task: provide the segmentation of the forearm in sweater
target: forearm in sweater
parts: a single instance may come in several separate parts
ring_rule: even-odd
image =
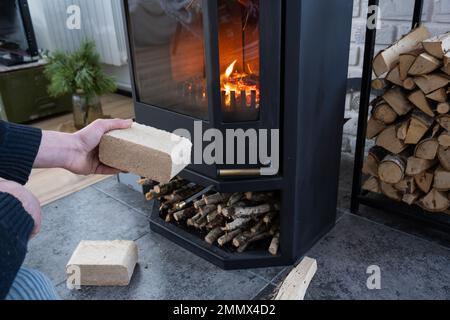
[[[38,129],[0,121],[0,177],[12,181],[22,184],[26,183],[29,177],[34,162],[38,152],[42,137],[42,132]]]
[[[2,299],[8,294],[9,289],[15,278],[17,273],[23,262],[26,254],[28,241],[34,227],[34,223],[33,219],[18,199],[9,193],[4,192],[0,192],[0,299]],[[42,135],[41,130],[33,128],[0,121],[0,177],[4,179],[22,184],[27,182],[41,143]]]
[[[27,250],[27,244],[34,226],[34,222],[30,215],[26,212],[20,201],[8,193],[0,193],[0,300],[4,299],[8,293],[11,286],[24,260]]]

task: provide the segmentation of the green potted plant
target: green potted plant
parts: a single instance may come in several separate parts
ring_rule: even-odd
[[[99,118],[103,117],[102,108],[100,98],[101,95],[114,92],[116,89],[115,81],[104,73],[102,68],[99,54],[97,53],[95,43],[89,40],[84,40],[80,45],[79,49],[72,53],[67,53],[60,51],[56,51],[52,54],[48,56],[48,63],[45,69],[45,75],[49,78],[50,82],[48,89],[50,95],[56,97],[71,94],[73,103],[74,126],[78,129],[80,129]]]

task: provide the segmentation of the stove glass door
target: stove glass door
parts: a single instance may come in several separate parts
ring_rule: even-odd
[[[223,118],[224,122],[238,122],[257,121],[260,117],[260,36],[259,19],[260,11],[259,0],[218,0],[219,46],[219,50],[221,101]]]
[[[132,32],[130,36],[130,41],[134,55],[135,83],[139,102],[159,107],[204,120],[208,120],[208,102],[206,84],[206,76],[204,48],[203,12],[201,0],[129,0],[129,21]]]

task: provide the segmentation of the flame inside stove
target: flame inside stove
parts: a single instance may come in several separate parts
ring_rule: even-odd
[[[227,79],[230,77],[234,70],[235,66],[238,61],[239,60],[235,60],[226,70],[225,75]]]
[[[229,108],[233,105],[242,105],[242,95],[245,95],[245,107],[250,107],[259,108],[260,96],[259,81],[257,76],[253,74],[251,66],[248,63],[247,68],[248,72],[244,71],[240,72],[236,67],[238,60],[234,60],[227,68],[221,78],[221,89],[222,93],[225,97],[224,98],[225,107]]]

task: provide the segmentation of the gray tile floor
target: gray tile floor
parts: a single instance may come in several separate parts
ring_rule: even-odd
[[[117,183],[115,179],[109,179],[51,204],[43,208],[44,222],[41,234],[31,242],[25,265],[39,270],[47,274],[55,284],[62,298],[67,299],[268,299],[290,268],[274,268],[238,271],[223,271],[149,230],[147,217],[150,208],[140,194]],[[441,235],[423,234],[417,226],[410,226],[407,221],[396,220],[386,213],[364,209],[365,215],[375,221],[348,213],[351,175],[351,159],[344,156],[339,201],[339,216],[336,227],[307,254],[317,259],[319,268],[307,294],[307,299],[450,299],[450,251],[447,239]],[[80,240],[107,240],[112,239],[136,240],[140,253],[140,261],[130,286],[123,288],[86,288],[80,291],[69,291],[65,285],[64,267]],[[366,284],[368,276],[366,272],[370,265],[380,266],[382,290],[368,290]],[[391,227],[405,227],[406,231],[400,231]]]

